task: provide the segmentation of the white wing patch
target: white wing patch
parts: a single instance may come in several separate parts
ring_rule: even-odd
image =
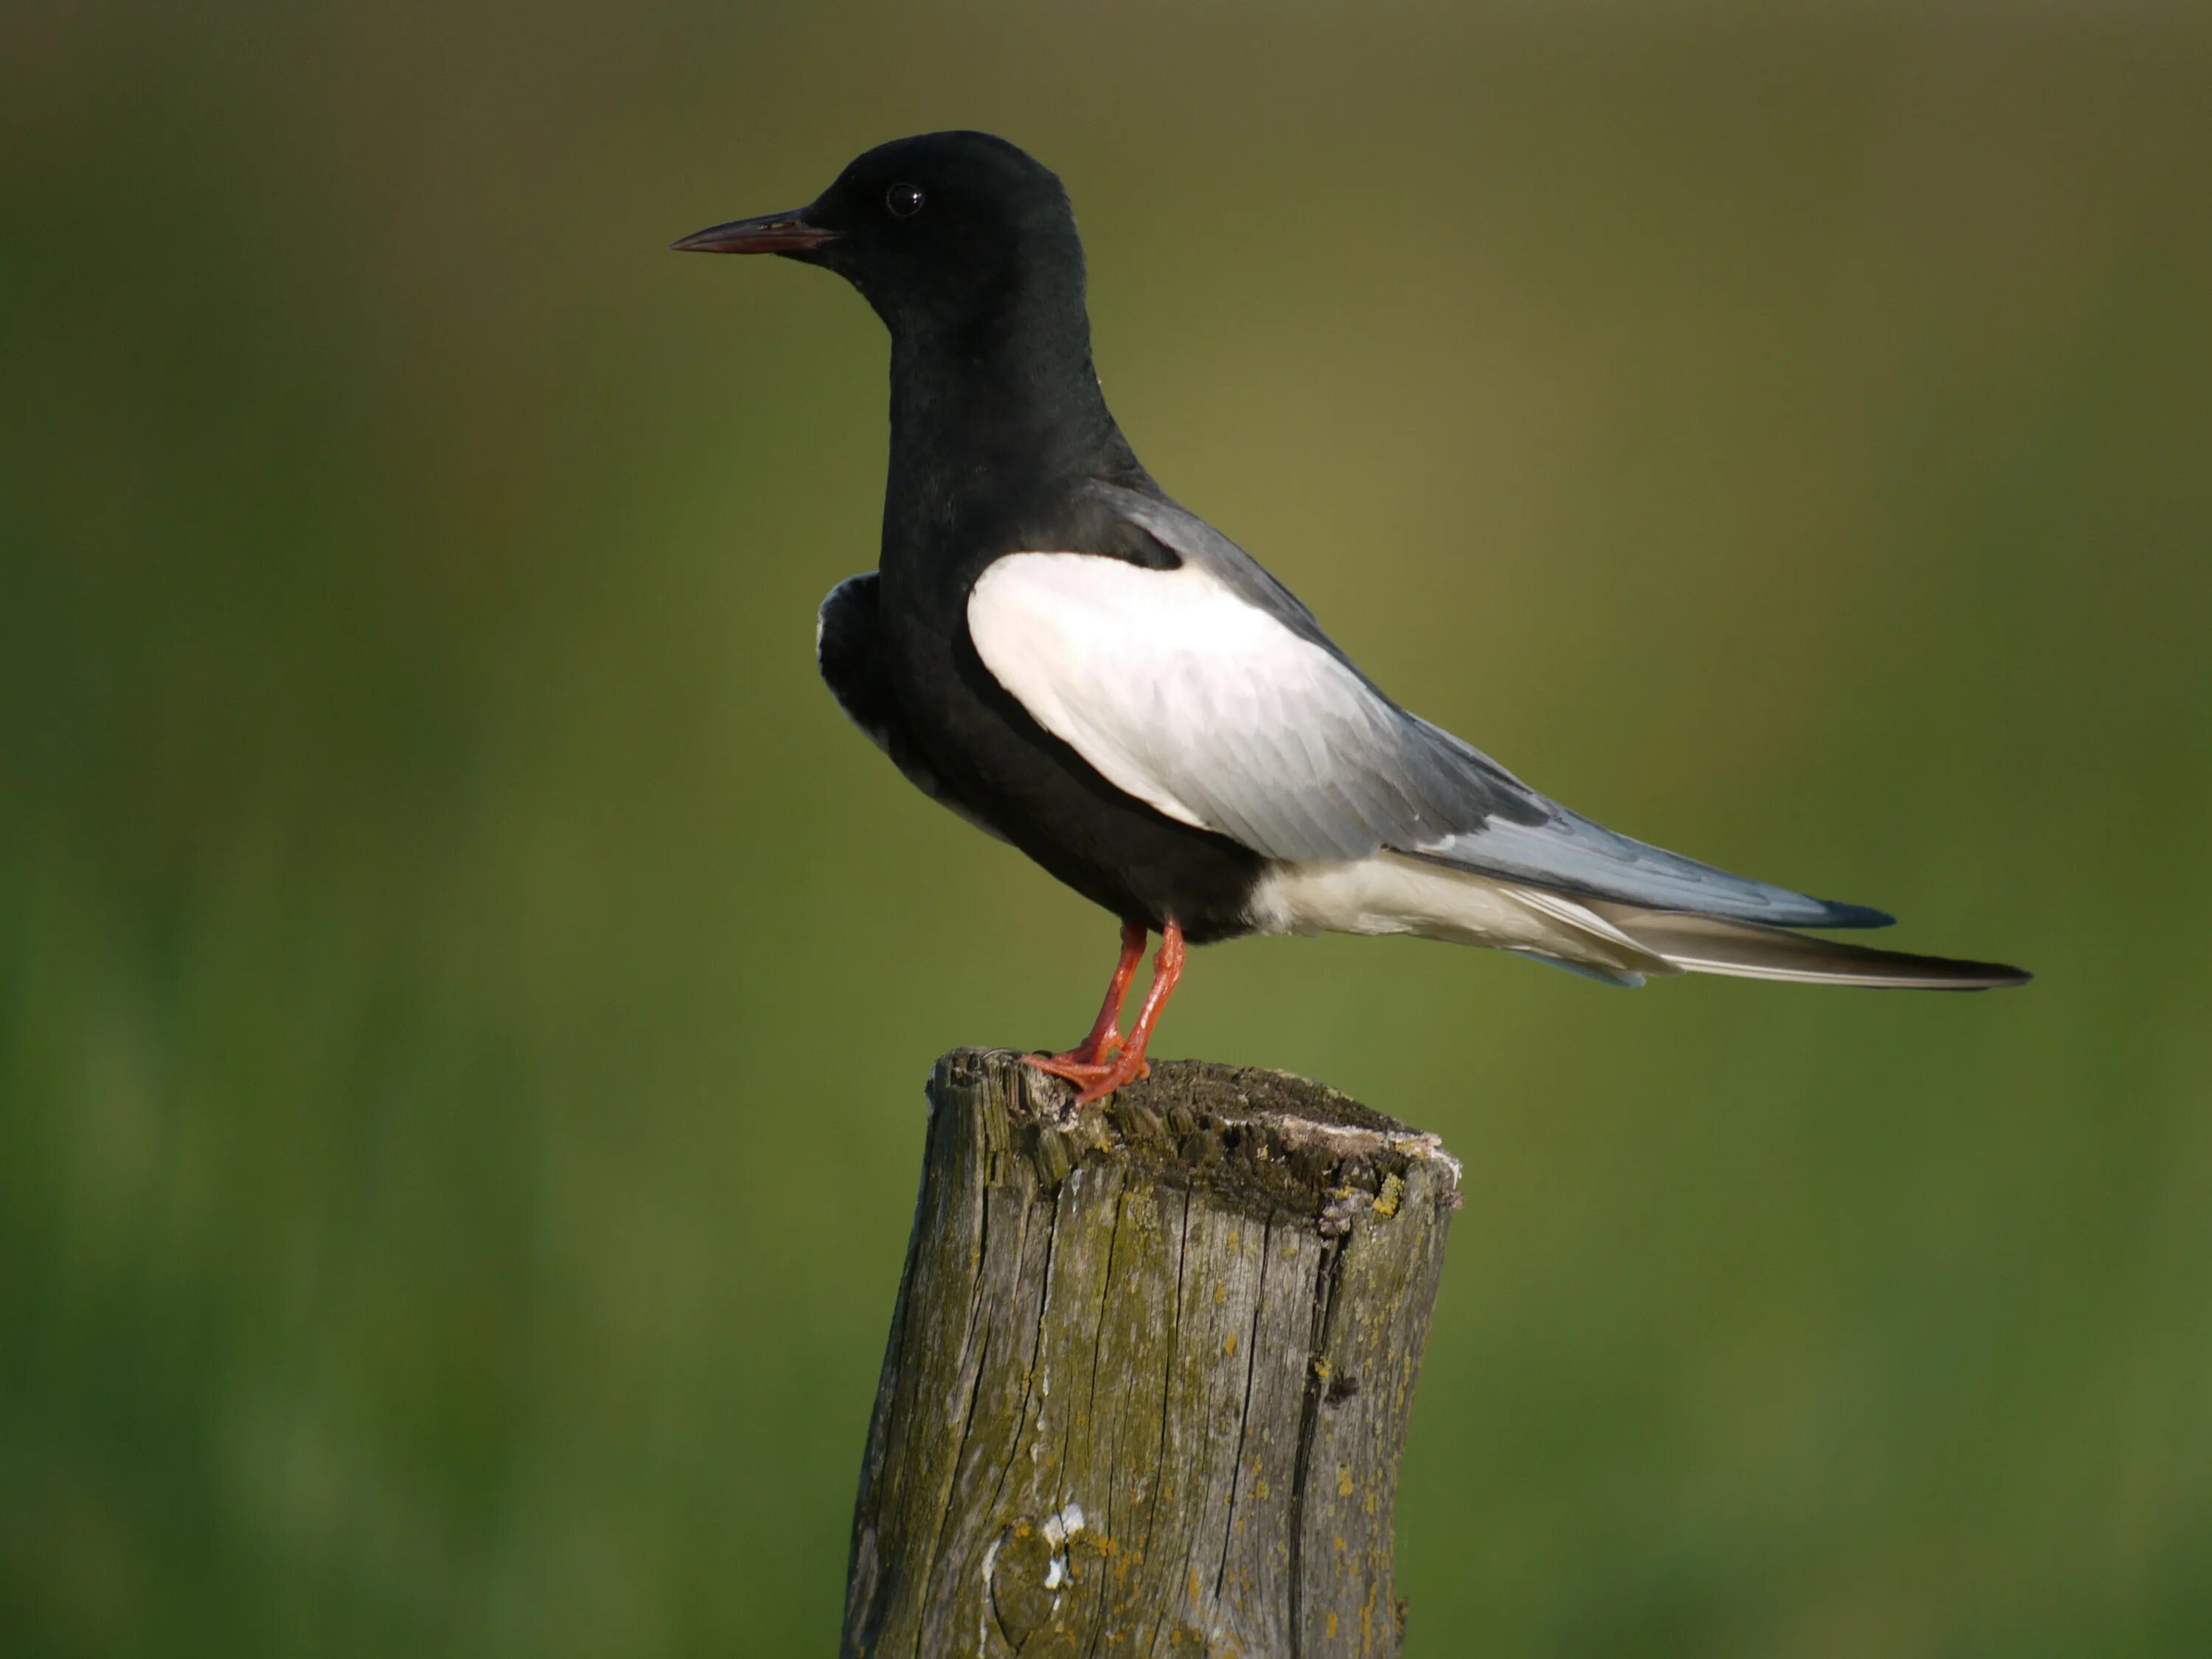
[[[1373,852],[1383,841],[1375,809],[1360,799],[1377,753],[1389,750],[1396,713],[1346,665],[1246,601],[1196,563],[1164,572],[1096,555],[1024,551],[998,559],[979,577],[967,605],[970,635],[987,669],[1047,732],[1061,739],[1116,787],[1182,823],[1225,834],[1267,855],[1284,858],[1347,858]]]

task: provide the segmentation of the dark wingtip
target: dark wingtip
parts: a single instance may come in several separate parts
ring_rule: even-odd
[[[1881,928],[1894,925],[1896,919],[1893,915],[1874,908],[1832,901],[1822,900],[1827,914],[1815,926],[1826,928]]]

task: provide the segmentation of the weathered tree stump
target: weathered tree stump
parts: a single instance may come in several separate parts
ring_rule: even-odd
[[[1399,1652],[1405,1615],[1392,1583],[1392,1514],[1399,1462],[1461,1171],[1438,1143],[1321,1085],[1282,1073],[1188,1062],[1156,1063],[1152,1079],[1090,1109],[1006,1053],[958,1050],[936,1066],[921,1194],[861,1473],[851,1551],[842,1652],[853,1659],[970,1655],[1367,1656]]]

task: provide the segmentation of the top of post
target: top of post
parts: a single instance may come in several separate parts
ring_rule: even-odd
[[[960,1103],[980,1113],[982,1139],[993,1158],[1024,1158],[1048,1190],[1083,1164],[1109,1161],[1168,1185],[1206,1188],[1258,1215],[1285,1210],[1308,1218],[1324,1234],[1341,1234],[1363,1210],[1387,1218],[1407,1203],[1458,1206],[1461,1165],[1436,1136],[1408,1127],[1326,1085],[1285,1072],[1198,1061],[1155,1061],[1149,1078],[1093,1106],[1076,1107],[1070,1085],[1038,1072],[1011,1051],[963,1048],[948,1054],[938,1062],[928,1091],[935,1110]]]

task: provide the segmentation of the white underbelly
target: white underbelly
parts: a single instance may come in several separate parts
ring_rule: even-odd
[[[1355,861],[1279,863],[1256,885],[1248,913],[1255,932],[1280,934],[1346,933],[1364,935],[1401,934],[1515,951],[1612,974],[1667,972],[1668,965],[1577,902],[1561,895],[1385,851]]]

